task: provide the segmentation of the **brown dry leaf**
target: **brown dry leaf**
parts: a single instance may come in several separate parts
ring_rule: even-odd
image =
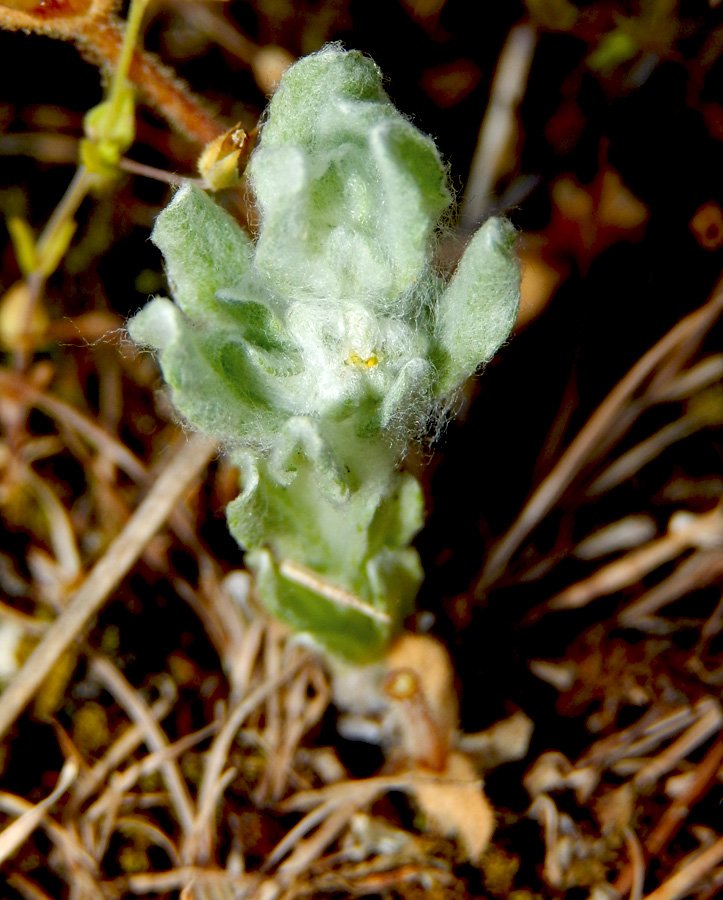
[[[635,810],[635,794],[631,782],[627,782],[618,788],[605,792],[594,804],[595,815],[601,827],[604,832],[621,831],[632,823]]]
[[[493,724],[483,731],[475,734],[461,734],[457,740],[457,749],[469,755],[481,771],[490,770],[509,762],[523,759],[527,755],[534,727],[533,722],[523,711],[519,710],[510,716]]]
[[[452,666],[446,649],[428,636],[416,635],[404,635],[393,647],[386,660],[388,673],[382,687],[389,703],[387,727],[393,738],[390,759],[396,759],[395,765],[408,766],[439,772],[444,770],[449,750],[453,744],[457,725],[457,703]]]
[[[649,216],[649,209],[625,185],[619,173],[611,167],[605,166],[599,170],[590,185],[581,185],[574,175],[561,176],[552,184],[551,193],[553,212],[548,232],[551,241],[561,250],[566,251],[582,265],[587,265],[597,256],[610,246],[621,241],[634,241],[639,239]]]
[[[441,731],[448,735],[456,729],[458,721],[457,699],[454,681],[454,672],[448,652],[442,644],[427,635],[403,634],[393,645],[386,658],[386,665],[389,672],[405,669],[411,670],[418,677],[420,690],[431,715]]]
[[[439,781],[421,781],[409,790],[420,810],[427,818],[430,828],[438,831],[445,836],[458,839],[468,859],[473,862],[477,861],[488,845],[495,826],[494,813],[483,791],[482,782],[474,766],[468,757],[458,752],[451,752],[447,758],[447,764]]]
[[[439,774],[439,780],[416,779],[410,788],[410,793],[432,830],[459,841],[466,857],[471,861],[477,861],[487,846],[494,829],[494,814],[484,794],[480,777],[474,764],[466,754],[452,750],[458,722],[458,710],[453,668],[447,649],[427,635],[404,635],[394,645],[386,660],[389,676],[387,680],[387,694],[392,701],[392,713],[396,723],[399,743],[406,763],[421,774],[432,769]],[[406,695],[402,687],[409,681],[410,690]]]

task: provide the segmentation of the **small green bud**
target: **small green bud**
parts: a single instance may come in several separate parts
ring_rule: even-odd
[[[114,178],[118,173],[118,163],[121,157],[132,144],[135,138],[135,100],[132,86],[126,83],[121,90],[120,99],[105,100],[87,112],[84,118],[84,128],[86,137],[81,141],[80,154],[81,160],[90,173],[106,178]]]

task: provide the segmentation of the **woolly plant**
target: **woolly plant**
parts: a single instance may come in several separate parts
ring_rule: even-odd
[[[463,382],[489,360],[511,331],[518,305],[519,281],[512,225],[500,218],[489,219],[470,241],[451,280],[434,268],[431,258],[439,221],[452,202],[446,171],[434,143],[396,110],[383,89],[377,66],[361,54],[331,46],[298,62],[286,72],[273,98],[246,173],[261,219],[255,240],[198,187],[186,182],[158,218],[151,238],[163,253],[173,299],[155,298],[128,324],[133,341],[155,349],[175,407],[191,426],[219,438],[241,473],[242,493],[226,509],[230,530],[243,548],[262,600],[274,614],[331,652],[359,662],[377,657],[412,606],[424,573],[411,542],[424,522],[423,494],[417,479],[397,468],[408,447],[448,405]]]

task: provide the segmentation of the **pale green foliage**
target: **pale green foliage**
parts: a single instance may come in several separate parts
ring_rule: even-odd
[[[451,201],[445,169],[433,142],[396,111],[383,90],[378,69],[360,54],[329,47],[289,69],[272,101],[248,174],[262,219],[255,243],[204,192],[186,183],[158,218],[152,237],[163,253],[175,304],[161,297],[152,301],[128,325],[134,341],[156,349],[176,407],[191,425],[219,437],[242,472],[242,493],[228,508],[229,526],[246,553],[262,597],[274,613],[329,650],[360,661],[378,655],[411,607],[423,575],[411,541],[423,524],[423,497],[416,479],[397,470],[399,459],[463,382],[491,357],[510,332],[517,310],[519,283],[512,226],[500,219],[489,220],[470,243],[449,286],[429,264],[438,221]]]

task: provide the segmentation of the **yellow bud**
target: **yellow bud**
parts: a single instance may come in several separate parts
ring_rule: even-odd
[[[118,174],[117,163],[121,155],[115,156],[112,152],[108,155],[106,144],[101,150],[101,146],[86,138],[80,141],[79,154],[81,164],[92,174],[104,180],[115,178]]]
[[[211,190],[216,191],[233,186],[237,183],[249,157],[253,143],[253,139],[243,128],[238,124],[206,145],[198,160],[197,166],[199,173]]]
[[[20,280],[10,287],[0,301],[0,345],[7,349],[15,349],[23,345],[33,345],[39,342],[47,330],[49,319],[41,303],[31,293],[26,282]]]

